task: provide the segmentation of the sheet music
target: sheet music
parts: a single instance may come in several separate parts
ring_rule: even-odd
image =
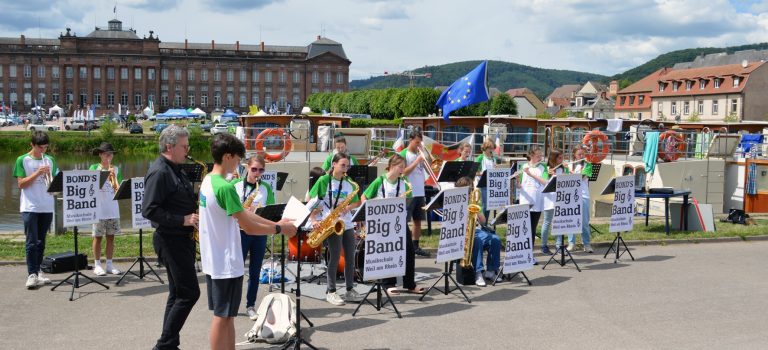
[[[312,211],[300,201],[292,196],[287,203],[283,213],[283,218],[293,219],[293,225],[299,228],[301,224],[305,221]]]

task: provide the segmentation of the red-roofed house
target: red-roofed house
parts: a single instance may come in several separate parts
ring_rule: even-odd
[[[562,109],[566,108],[571,106],[571,101],[575,96],[578,91],[583,87],[577,84],[570,84],[568,85],[563,85],[557,88],[545,99],[544,103],[545,103],[547,112],[554,115]]]
[[[543,114],[546,108],[543,102],[530,90],[526,88],[519,88],[515,89],[510,89],[505,92],[515,101],[517,108],[517,115],[524,117],[534,117],[539,114]]]
[[[746,62],[742,64],[734,64],[686,69],[670,70],[661,71],[651,94],[652,102],[652,114],[657,119],[679,120],[684,121],[697,117],[703,121],[723,121],[727,116],[735,120],[768,120],[768,66],[763,62]]]
[[[658,84],[660,74],[666,69],[661,69],[649,75],[619,91],[617,95],[614,110],[616,118],[635,120],[649,119],[653,119],[652,108],[652,102],[651,95]]]

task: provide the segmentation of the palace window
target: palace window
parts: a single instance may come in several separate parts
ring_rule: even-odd
[[[134,68],[134,80],[141,80],[142,78],[142,68],[136,67],[138,68]]]
[[[124,68],[126,67],[122,68],[121,69],[121,80],[128,80],[128,68]]]
[[[107,67],[107,79],[110,80],[114,80],[115,76],[115,68],[113,67]]]
[[[147,71],[147,79],[150,80],[155,80],[155,76],[156,74],[155,68],[148,68]]]
[[[46,71],[45,66],[41,65],[39,66],[38,67],[38,77],[41,78],[45,78],[45,75]],[[1,74],[0,72],[0,76],[2,76]]]
[[[93,70],[93,78],[96,79],[101,79],[101,71],[100,67],[94,67]]]

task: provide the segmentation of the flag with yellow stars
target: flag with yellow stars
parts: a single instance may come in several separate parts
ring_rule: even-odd
[[[447,120],[451,112],[463,107],[489,100],[489,97],[486,85],[487,77],[486,67],[488,61],[483,61],[475,68],[467,74],[456,81],[442,93],[437,101],[436,105],[442,109],[443,118]]]

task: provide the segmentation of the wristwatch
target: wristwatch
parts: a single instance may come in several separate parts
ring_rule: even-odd
[[[280,234],[281,232],[281,226],[279,225],[275,225],[275,232],[276,230],[275,234]]]

